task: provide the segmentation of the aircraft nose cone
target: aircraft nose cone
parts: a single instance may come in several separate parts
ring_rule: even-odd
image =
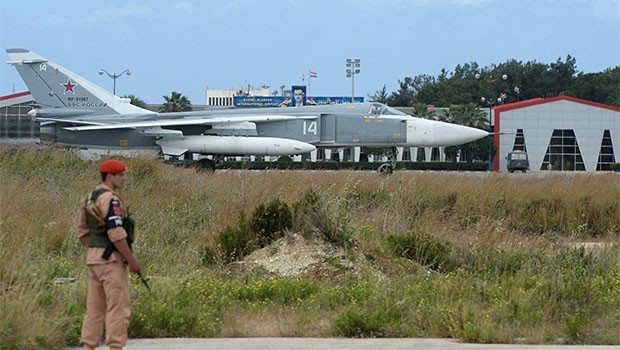
[[[490,134],[486,131],[471,127],[447,123],[442,123],[438,125],[435,125],[434,132],[435,140],[438,144],[442,144],[448,146],[464,144],[470,142],[486,137]]]
[[[478,140],[479,139],[489,136],[489,132],[479,129],[471,127],[460,126],[466,129],[460,130],[461,136],[465,142],[462,143],[466,143]]]

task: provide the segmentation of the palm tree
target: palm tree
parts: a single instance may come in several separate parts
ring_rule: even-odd
[[[180,93],[173,91],[170,96],[163,96],[165,103],[160,107],[159,112],[178,112],[191,111],[192,109],[191,103],[189,99]]]
[[[423,103],[415,103],[413,107],[414,107],[415,115],[417,117],[434,120],[436,120],[436,116],[434,110],[429,109],[427,105]]]
[[[142,108],[147,109],[147,104],[141,99],[133,95],[126,95],[122,97],[125,98],[129,98],[131,104]]]
[[[475,104],[470,103],[465,105],[451,106],[449,110],[444,112],[445,113],[438,118],[442,121],[478,128],[484,130],[488,128],[488,123],[486,120],[486,113]],[[461,150],[461,159],[470,162],[476,159],[484,159],[488,154],[488,139],[480,139],[480,140],[457,146],[452,146],[446,147],[444,151],[448,157],[454,160],[456,159],[456,153]]]

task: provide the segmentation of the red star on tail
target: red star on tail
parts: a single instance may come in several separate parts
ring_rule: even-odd
[[[68,92],[70,92],[75,95],[75,93],[74,88],[79,85],[78,84],[74,82],[71,81],[69,78],[66,84],[61,84],[63,83],[59,84],[65,88],[63,95],[64,94],[66,94]]]

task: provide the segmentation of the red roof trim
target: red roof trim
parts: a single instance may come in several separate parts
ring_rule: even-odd
[[[614,111],[620,112],[620,107],[617,107],[596,102],[581,99],[569,96],[556,96],[558,97],[546,98],[538,98],[507,104],[494,107],[494,110],[499,111],[506,111],[547,103],[564,100],[596,107]]]
[[[620,112],[620,107],[611,106],[596,102],[581,99],[569,96],[560,96],[546,99],[542,98],[538,98],[492,107],[494,114],[494,133],[493,140],[496,146],[497,151],[493,159],[493,171],[499,171],[499,156],[501,152],[500,147],[500,135],[499,135],[501,120],[501,112],[547,103],[563,100],[570,101],[604,109]]]
[[[24,91],[26,92],[17,93],[9,95],[4,96],[0,96],[0,101],[9,100],[15,98],[31,95],[32,94],[28,91]]]
[[[499,157],[500,153],[500,136],[499,134],[501,117],[500,119],[501,110],[498,109],[498,107],[493,108],[494,112],[494,124],[493,126],[494,130],[493,141],[496,147],[496,151],[493,160],[493,171],[499,171],[500,163]],[[517,102],[512,105],[521,103]],[[526,103],[527,101],[521,101]],[[534,100],[529,100],[530,102]],[[538,99],[533,99],[536,100]]]

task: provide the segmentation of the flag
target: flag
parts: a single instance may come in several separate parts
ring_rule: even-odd
[[[317,78],[318,76],[319,75],[315,72],[311,71],[309,71],[309,77],[312,78]]]

